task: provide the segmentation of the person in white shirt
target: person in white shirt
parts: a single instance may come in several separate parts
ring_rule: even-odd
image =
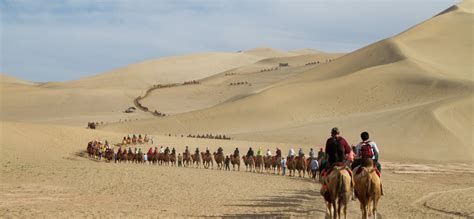
[[[266,155],[267,157],[271,157],[271,153],[270,149],[267,149]]]
[[[292,148],[289,150],[288,157],[294,157],[296,153],[295,152],[293,148]]]

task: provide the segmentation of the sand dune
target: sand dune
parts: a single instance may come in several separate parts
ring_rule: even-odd
[[[434,153],[423,157],[425,160],[443,160],[447,161],[460,160],[468,161],[472,159],[472,138],[459,138],[472,131],[455,134],[451,128],[455,122],[450,123],[435,113],[447,105],[461,101],[467,103],[459,108],[450,108],[450,112],[459,110],[463,118],[459,127],[472,129],[472,115],[461,113],[473,108],[468,100],[472,98],[472,81],[466,77],[472,74],[472,51],[464,48],[472,48],[472,40],[469,36],[468,20],[472,18],[472,14],[457,10],[453,10],[426,21],[395,37],[381,41],[344,56],[330,63],[315,67],[287,79],[276,82],[270,89],[265,89],[231,102],[226,102],[211,108],[188,113],[168,118],[135,122],[130,124],[105,126],[105,130],[161,132],[152,127],[159,126],[167,127],[166,131],[175,132],[184,134],[191,133],[223,131],[228,134],[236,134],[244,140],[250,135],[255,140],[254,132],[266,132],[268,137],[264,140],[271,140],[272,136],[279,139],[291,139],[304,144],[309,141],[324,142],[324,137],[332,126],[349,127],[343,129],[354,144],[358,141],[358,132],[373,127],[381,127],[377,124],[389,124],[396,129],[379,132],[374,136],[388,151],[387,157],[394,159],[406,159],[407,150],[412,147],[419,147],[421,152],[430,150]],[[359,117],[357,115],[402,110],[402,109],[416,112],[412,119],[401,119],[393,122],[390,117],[383,117],[377,120],[372,120],[368,117]],[[423,135],[430,143],[421,145],[417,138],[406,139],[406,131],[414,126],[423,131]],[[348,116],[355,118],[357,126],[346,125],[344,120],[337,124],[327,124],[325,121]],[[446,145],[450,141],[458,146],[455,154],[445,155]],[[308,126],[321,128],[301,130],[301,134],[292,132],[292,127]],[[457,31],[465,33],[453,40],[449,36]],[[401,140],[407,146],[406,150],[398,150]],[[291,138],[296,134],[302,138],[297,139]],[[439,62],[444,57],[446,62]],[[442,51],[452,51],[447,54]],[[313,136],[319,136],[316,140]]]

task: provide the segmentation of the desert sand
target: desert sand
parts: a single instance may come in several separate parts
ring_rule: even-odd
[[[146,61],[81,79],[65,82],[36,83],[0,74],[0,215],[5,218],[48,217],[299,217],[326,218],[325,202],[318,192],[322,184],[312,179],[247,172],[242,164],[240,171],[228,171],[189,167],[176,167],[142,164],[109,163],[87,157],[85,150],[88,142],[95,138],[118,144],[125,135],[142,133],[153,137],[154,144],[133,145],[146,151],[149,147],[164,146],[175,147],[181,154],[185,147],[216,150],[220,145],[228,155],[238,146],[243,155],[249,147],[275,150],[279,146],[285,156],[290,148],[317,149],[323,147],[332,127],[339,127],[342,135],[352,144],[358,144],[360,132],[368,130],[381,149],[382,179],[385,194],[379,204],[378,216],[384,218],[474,218],[473,123],[473,8],[472,1],[465,1],[397,35],[347,54],[336,54],[310,49],[301,49],[288,52],[265,47],[244,51],[195,54]],[[167,117],[156,117],[147,112],[123,113],[125,109],[134,105],[135,98],[144,95],[153,85],[185,82],[195,80],[200,83],[152,90],[140,103],[154,110],[166,113]],[[207,133],[228,135],[232,140],[201,139],[180,137]],[[358,200],[349,203],[349,218],[360,218]],[[87,129],[86,124],[91,121],[104,122],[95,130]],[[238,82],[249,82],[244,84],[230,85]]]

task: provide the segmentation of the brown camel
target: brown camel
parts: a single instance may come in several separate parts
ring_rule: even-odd
[[[171,153],[169,157],[169,160],[171,164],[171,166],[176,166],[176,154],[175,153]]]
[[[253,156],[243,156],[242,158],[244,161],[246,167],[246,171],[255,172],[255,157]]]
[[[192,160],[191,156],[189,152],[184,152],[183,155],[183,166],[186,167],[192,165]]]
[[[296,164],[295,157],[288,157],[287,160],[287,167],[289,175],[290,176],[295,176],[296,166]]]
[[[272,157],[272,164],[273,174],[278,174],[278,175],[280,174],[281,166],[281,156],[278,156],[276,155]]]
[[[235,170],[235,169],[236,164],[239,172],[240,170],[240,157],[238,156],[230,155],[230,160],[233,167],[234,172]]]
[[[270,156],[265,156],[264,159],[264,167],[266,172],[269,173],[270,173],[272,165],[272,157]]]
[[[199,154],[197,153],[196,153],[192,155],[193,167],[195,164],[197,168],[199,168],[201,163],[201,159]]]
[[[326,178],[327,192],[323,195],[325,199],[327,206],[327,212],[331,218],[341,218],[341,209],[343,208],[344,219],[347,217],[347,206],[351,198],[353,188],[353,184],[351,176],[350,170],[344,166],[335,166]]]
[[[204,152],[201,152],[201,155],[203,163],[204,168],[206,168],[206,169],[210,167],[213,168],[213,164],[212,155],[210,153],[208,154]]]
[[[360,207],[362,212],[362,218],[367,218],[373,215],[375,219],[377,216],[377,208],[378,202],[381,197],[382,188],[380,179],[375,170],[372,159],[366,159],[366,161],[362,161],[362,165],[354,169],[354,174],[355,194],[358,199],[360,203]]]
[[[255,158],[255,166],[256,172],[260,172],[259,173],[263,172],[264,168],[264,160],[263,156],[259,155],[258,154]]]
[[[304,154],[302,157],[298,156],[295,160],[295,167],[298,172],[299,176],[299,177],[303,177],[304,179],[306,168],[306,160],[304,156]],[[302,175],[301,173],[302,171]]]
[[[224,165],[224,160],[225,158],[223,154],[219,154],[215,152],[212,154],[214,155],[214,159],[217,165],[217,168],[221,170],[223,169]]]

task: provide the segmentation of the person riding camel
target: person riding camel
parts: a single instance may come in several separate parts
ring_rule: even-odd
[[[369,133],[365,131],[360,134],[362,141],[355,148],[356,153],[357,155],[357,159],[355,159],[351,166],[351,169],[354,170],[363,163],[363,159],[369,158],[372,159],[375,166],[378,172],[377,174],[380,178],[381,170],[381,166],[379,162],[378,163],[379,154],[379,150],[376,143],[374,141],[370,140],[369,139]],[[381,195],[384,195],[382,184],[381,185]]]
[[[381,172],[381,166],[379,162],[378,161],[379,154],[379,150],[376,143],[374,141],[370,140],[369,139],[369,133],[367,132],[362,132],[360,136],[361,136],[362,142],[359,143],[356,147],[356,151],[357,157],[352,164],[351,168],[353,169],[361,164],[362,159],[365,158],[369,158],[373,159],[374,163],[376,166],[378,171]]]
[[[325,152],[326,151],[328,158],[329,167],[333,165],[335,163],[341,162],[345,162],[345,161],[346,154],[349,154],[351,149],[350,149],[349,145],[345,139],[341,136],[340,135],[339,129],[336,127],[331,130],[331,137],[327,139]]]
[[[267,148],[266,156],[269,157],[271,157],[271,152],[269,148]]]
[[[158,147],[155,147],[154,154],[158,154]]]
[[[163,154],[165,150],[162,145],[160,148],[160,153]]]
[[[257,156],[261,156],[262,154],[262,149],[260,146],[257,152]]]
[[[293,158],[296,154],[293,148],[291,148],[288,153],[288,158]]]
[[[153,151],[152,147],[150,147],[147,154],[152,154],[153,152]]]
[[[276,155],[277,157],[281,157],[281,151],[278,147],[276,150]]]
[[[138,154],[142,154],[142,151],[140,147],[138,150]]]
[[[318,160],[322,160],[326,159],[326,155],[324,151],[323,152],[323,148],[320,148],[320,152],[319,150],[317,158]]]
[[[217,151],[217,154],[223,155],[223,148],[221,147],[219,147]]]
[[[129,147],[128,150],[128,154],[133,154],[131,147]]]
[[[174,147],[173,147],[171,151],[171,154],[175,154],[176,151]]]
[[[189,150],[187,145],[185,149],[185,154],[189,155]]]
[[[352,182],[352,172],[345,164],[345,160],[346,154],[349,154],[351,149],[350,149],[349,145],[345,139],[340,135],[339,128],[335,127],[331,129],[331,137],[327,139],[325,151],[327,156],[327,164],[324,164],[325,168],[323,171],[323,183],[320,191],[322,195],[325,195],[328,189],[327,182],[325,179],[332,169],[334,164],[339,163],[343,163],[345,169],[347,170],[351,177]]]
[[[249,157],[253,157],[254,156],[254,152],[252,148],[253,147],[250,147],[247,153],[247,159]]]
[[[210,155],[210,151],[208,147],[206,147],[206,152],[205,153],[206,155]]]
[[[305,156],[304,155],[304,153],[302,149],[303,148],[299,148],[298,156],[301,157]]]
[[[135,146],[134,153],[135,154],[139,153],[138,152],[138,150]]]
[[[196,147],[195,152],[196,155],[199,155],[199,148]]]
[[[169,154],[170,151],[169,148],[170,147],[166,147],[164,151],[165,154]]]
[[[234,151],[234,158],[238,158],[240,155],[238,147],[236,147],[236,149]]]
[[[118,149],[117,154],[121,154],[122,152],[122,147],[118,147],[120,148]]]
[[[314,157],[315,159],[314,154],[315,156],[313,148],[310,148],[309,155],[310,159],[314,159]]]

